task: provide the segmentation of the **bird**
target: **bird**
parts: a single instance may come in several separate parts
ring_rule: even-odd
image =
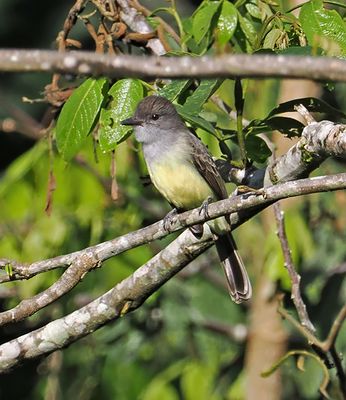
[[[125,119],[121,124],[133,127],[136,140],[141,144],[144,157],[152,183],[161,194],[172,205],[173,209],[180,212],[199,207],[206,210],[209,202],[228,198],[228,194],[223,180],[209,151],[196,135],[187,127],[171,101],[164,97],[157,95],[150,95],[141,100],[138,104],[132,117]],[[231,231],[229,216],[215,219],[208,222],[227,281],[229,294],[235,303],[240,303],[249,299],[252,294],[252,289],[248,274],[241,258],[238,253]],[[203,225],[192,227],[192,232],[197,236],[203,234]]]

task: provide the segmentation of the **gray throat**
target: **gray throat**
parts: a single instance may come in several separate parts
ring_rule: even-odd
[[[189,158],[189,148],[188,137],[185,133],[173,134],[167,134],[167,132],[162,132],[159,139],[154,141],[142,143],[143,154],[147,164],[152,164],[152,162],[159,162],[165,159],[169,153],[174,152],[178,158],[185,159]]]

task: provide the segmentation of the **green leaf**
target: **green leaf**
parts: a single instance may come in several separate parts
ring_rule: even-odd
[[[107,109],[102,109],[101,112],[100,119],[99,138],[101,149],[104,151],[111,151],[122,141],[126,139],[131,131],[131,127],[121,125],[121,121],[129,117],[134,113],[136,105],[143,97],[143,87],[141,82],[136,79],[123,79],[116,82],[109,91],[109,95],[113,98],[112,99]]]
[[[179,80],[175,80],[170,83],[166,85],[158,91],[159,95],[165,97],[172,102],[186,89],[190,86],[191,82],[191,80],[187,79],[177,79]]]
[[[280,104],[270,112],[266,119],[267,119],[276,114],[295,111],[295,105],[301,104],[305,106],[309,111],[313,112],[328,113],[333,114],[337,118],[346,118],[346,114],[339,110],[331,106],[323,100],[311,97],[303,98],[296,99]]]
[[[212,134],[215,134],[215,130],[212,124],[199,116],[193,115],[190,112],[186,111],[185,107],[181,105],[177,104],[175,106],[178,112],[182,118],[196,128],[200,128]]]
[[[184,105],[184,109],[185,111],[194,115],[198,115],[202,108],[204,104],[214,92],[218,89],[221,84],[223,80],[219,79],[202,79],[197,89],[193,93],[190,97],[188,97]]]
[[[318,46],[324,49],[328,55],[346,57],[346,24],[336,10],[328,10],[324,8],[322,0],[313,0],[304,4],[301,10],[299,17],[302,27],[310,45],[314,46]]]
[[[218,1],[214,1],[212,2],[205,2],[196,12],[193,17],[192,26],[192,33],[195,39],[198,45],[209,31],[212,19],[218,10],[221,3]]]
[[[183,398],[186,400],[193,400],[197,399],[202,400],[214,400],[217,398],[217,394],[213,394],[213,388],[215,384],[215,367],[212,365],[204,364],[200,362],[195,362],[193,361],[187,365],[181,378],[181,387]]]
[[[282,49],[276,49],[276,54],[293,55],[305,56],[318,55],[322,55],[322,49],[318,50],[320,51],[316,51],[310,46],[306,46],[302,47],[298,46],[292,46],[287,48],[280,50]]]
[[[248,135],[245,139],[245,144],[247,155],[250,159],[258,163],[264,163],[267,159],[267,158],[271,156],[271,151],[264,140],[258,136],[256,135]]]
[[[241,30],[252,48],[254,48],[257,36],[256,30],[252,24],[248,19],[244,17],[238,12],[238,19]]]
[[[148,387],[145,390],[141,397],[142,400],[159,400],[163,399],[168,400],[180,400],[176,390],[172,384],[161,379],[153,379],[153,381],[149,383]]]
[[[36,143],[32,148],[24,153],[18,157],[9,165],[5,171],[1,176],[0,197],[3,197],[8,190],[16,183],[19,181],[23,181],[26,174],[32,169],[35,164],[39,162],[41,158],[48,150],[47,141],[41,140]]]
[[[57,122],[55,134],[56,138],[57,147],[63,158],[68,161],[79,151],[86,138],[91,131],[104,99],[104,92],[107,88],[108,84],[107,80],[104,78],[97,79],[89,78],[80,86],[76,89],[66,102],[63,107]]]
[[[238,17],[237,10],[233,4],[227,1],[223,1],[221,10],[219,18],[217,24],[217,35],[219,43],[222,45],[226,44],[232,37],[235,31],[238,21]]]
[[[282,34],[282,31],[279,29],[272,29],[265,37],[264,43],[263,44],[263,48],[266,49],[274,49],[276,46],[277,41],[278,41]]]
[[[237,112],[237,115],[241,115],[243,114],[244,102],[243,91],[242,82],[240,78],[236,78],[235,82],[234,91],[235,108]]]
[[[250,15],[254,18],[259,19],[261,20],[262,18],[261,12],[259,8],[256,4],[251,3],[247,3],[245,6],[246,9]]]
[[[277,130],[286,135],[290,138],[300,136],[304,128],[304,124],[303,124],[299,121],[293,118],[283,117],[279,116],[281,117],[273,117],[266,120],[266,122],[271,129],[273,130]]]

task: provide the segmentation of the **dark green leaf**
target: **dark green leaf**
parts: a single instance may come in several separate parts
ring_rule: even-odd
[[[120,122],[133,114],[138,103],[143,97],[143,87],[140,81],[136,79],[123,79],[116,82],[110,89],[109,94],[112,98],[112,99],[107,109],[101,109],[100,121],[99,136],[100,145],[103,151],[109,151],[114,149],[121,141],[125,140],[128,135],[131,131],[131,127],[121,125]]]
[[[256,135],[248,135],[245,139],[245,143],[247,154],[248,157],[255,162],[260,163],[262,163],[266,161],[269,156],[270,158],[271,152],[266,143],[263,139]]]
[[[309,111],[313,112],[328,113],[332,114],[336,117],[341,118],[346,118],[346,114],[339,110],[331,106],[327,103],[322,100],[316,98],[310,97],[305,98],[295,99],[281,104],[277,107],[272,110],[267,117],[267,119],[276,114],[295,111],[295,105],[301,104],[305,106]]]
[[[188,97],[184,105],[184,109],[187,113],[191,113],[193,115],[198,115],[200,112],[204,104],[209,98],[218,88],[221,84],[223,80],[217,79],[202,79],[197,89],[193,93],[190,97]]]
[[[212,124],[199,116],[193,115],[189,112],[186,111],[185,106],[179,105],[175,105],[176,108],[181,117],[195,128],[200,128],[210,133],[215,134],[215,130]]]
[[[219,140],[219,147],[222,154],[226,156],[228,160],[232,160],[233,156],[231,151],[229,147],[228,146],[225,141],[221,140],[220,142]]]
[[[179,80],[175,80],[168,84],[158,91],[159,95],[160,95],[167,98],[168,100],[173,101],[191,84],[191,80],[187,79],[177,79]]]
[[[304,124],[297,120],[292,118],[283,117],[279,116],[281,117],[273,117],[266,120],[267,123],[269,127],[273,130],[277,130],[291,138],[292,137],[300,136],[304,128]]]
[[[328,55],[333,56],[339,56],[346,57],[346,24],[336,10],[328,10],[324,8],[322,0],[313,0],[304,4],[301,10],[299,17],[302,27],[310,45],[315,46],[317,45],[325,50]]]
[[[298,46],[292,46],[285,49],[280,50],[276,50],[276,54],[295,55],[303,56],[312,55],[322,55],[321,50],[316,52],[311,46],[306,46],[302,47]]]
[[[57,147],[62,156],[66,160],[70,160],[80,149],[86,138],[90,132],[94,124],[97,115],[104,99],[104,91],[108,85],[106,78],[95,79],[89,78],[80,86],[72,94],[63,107],[56,125],[56,139]]]
[[[237,113],[237,114],[242,115],[243,113],[244,102],[242,84],[241,79],[237,78],[236,77],[234,91],[235,102],[235,106]]]
[[[219,43],[222,45],[226,44],[232,37],[235,31],[238,21],[238,17],[237,10],[233,4],[227,1],[223,1],[220,15],[217,24],[217,35]]]
[[[209,30],[211,23],[213,17],[218,10],[221,3],[218,1],[214,1],[212,2],[207,2],[199,8],[193,17],[192,28],[192,32],[197,44],[199,44],[205,36]]]

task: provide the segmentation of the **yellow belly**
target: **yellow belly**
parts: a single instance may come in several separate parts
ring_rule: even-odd
[[[207,183],[198,172],[196,168],[190,163],[184,160],[180,162],[165,160],[169,162],[161,163],[155,163],[149,168],[149,172],[152,182],[162,195],[172,204],[176,207],[182,209],[190,209],[200,206],[208,197],[213,196],[213,192]]]

